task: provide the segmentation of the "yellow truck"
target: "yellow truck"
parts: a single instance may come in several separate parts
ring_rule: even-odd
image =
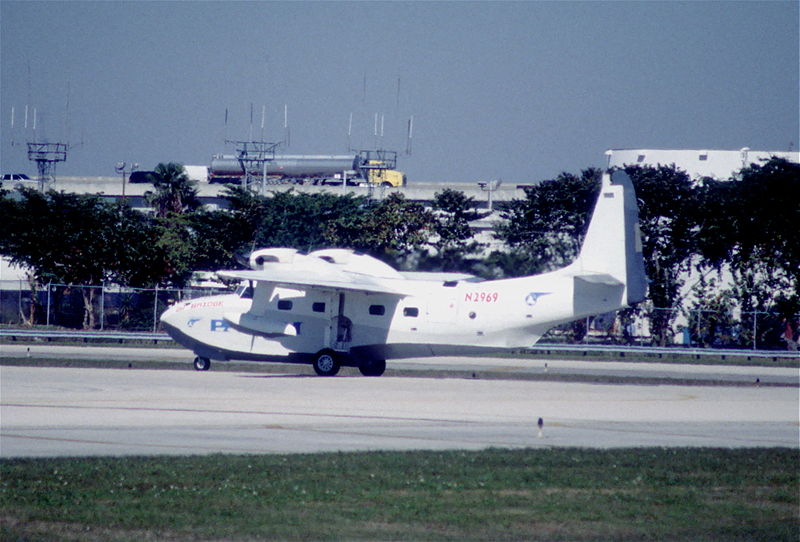
[[[402,187],[406,185],[407,181],[406,175],[403,172],[395,170],[397,157],[397,152],[384,150],[360,150],[359,155],[360,169],[364,178],[370,183],[383,186]]]
[[[392,169],[384,169],[376,167],[377,168],[369,168],[367,177],[369,182],[375,184],[383,186],[400,187],[406,186],[407,180],[406,176],[403,172]],[[370,165],[380,165],[374,160],[370,161]]]

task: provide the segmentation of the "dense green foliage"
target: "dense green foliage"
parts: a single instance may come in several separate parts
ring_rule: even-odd
[[[663,308],[671,309],[680,305],[680,295],[692,255],[696,253],[697,239],[703,233],[697,223],[699,212],[697,194],[688,175],[674,166],[644,167],[627,167],[627,173],[631,176],[640,205],[639,214],[646,274],[649,280],[647,312],[654,341],[660,345],[666,345],[671,339],[670,327],[677,312]]]
[[[294,455],[68,459],[0,460],[0,538],[9,540],[586,540],[796,541],[800,527],[798,468],[800,461],[797,449],[638,449],[607,450],[547,449],[423,452],[385,452]]]
[[[233,267],[253,249],[271,246],[292,247],[305,251],[328,247],[345,247],[362,251],[403,269],[473,272],[486,277],[520,276],[545,271],[568,264],[577,255],[599,188],[600,170],[588,169],[578,176],[566,173],[525,190],[525,198],[502,205],[503,222],[496,224],[496,236],[507,248],[481,258],[482,245],[475,240],[468,222],[480,217],[473,200],[450,188],[436,194],[431,210],[394,192],[382,200],[326,193],[314,195],[276,191],[264,196],[237,186],[226,190],[227,210],[207,211],[200,206],[196,186],[177,163],[158,164],[153,175],[154,192],[146,197],[153,207],[152,216],[135,212],[124,202],[111,203],[98,196],[22,190],[0,196],[0,212],[5,219],[0,235],[0,252],[34,271],[34,283],[97,284],[110,281],[133,286],[184,286],[194,271]],[[730,343],[770,345],[781,341],[776,333],[752,338],[752,328],[773,330],[800,310],[800,245],[797,241],[797,225],[800,221],[800,166],[778,158],[744,168],[736,179],[721,181],[707,179],[692,183],[686,173],[672,166],[628,167],[638,195],[646,269],[650,283],[648,300],[637,309],[649,319],[652,337],[661,344],[668,342],[677,307],[682,306],[687,272],[700,274],[689,324],[698,341],[711,342],[726,334]],[[84,327],[94,327],[90,290],[85,300]],[[733,277],[732,286],[723,290],[718,287],[722,270]],[[737,309],[745,325],[733,331],[732,318]],[[712,318],[702,315],[713,308],[717,314]],[[774,322],[763,325],[766,312]],[[761,318],[758,326],[749,325],[753,318]]]
[[[501,214],[506,221],[496,227],[497,236],[512,250],[494,255],[507,275],[520,276],[546,272],[569,264],[578,254],[588,221],[600,188],[601,171],[594,169],[582,171],[581,176],[564,173],[554,180],[547,180],[533,187],[525,189],[526,199],[510,201]]]
[[[783,347],[778,331],[800,311],[800,251],[796,232],[800,217],[800,165],[776,158],[762,164],[751,164],[736,178],[722,181],[709,179],[694,184],[687,174],[674,166],[643,167],[635,166],[626,168],[634,183],[638,200],[646,271],[649,279],[648,300],[637,309],[648,318],[653,341],[663,345],[671,341],[672,325],[685,298],[685,283],[690,271],[699,277],[694,292],[695,301],[689,307],[689,326],[697,342],[708,344],[714,342],[752,346],[752,328],[764,330],[755,339],[759,346]],[[599,171],[587,170],[579,177],[567,174],[527,189],[525,199],[511,202],[502,213],[508,222],[498,225],[497,234],[512,251],[493,254],[490,259],[508,275],[516,276],[545,271],[567,264],[577,255],[599,185]],[[724,272],[733,275],[733,286],[722,290],[718,284]],[[737,309],[742,313],[740,325],[734,326],[733,316]]]
[[[201,205],[197,195],[198,193],[196,181],[189,180],[182,165],[175,163],[160,163],[155,168],[154,172],[149,176],[156,192],[146,192],[146,198],[154,210],[157,217],[164,218],[174,215],[180,215],[198,209]]]

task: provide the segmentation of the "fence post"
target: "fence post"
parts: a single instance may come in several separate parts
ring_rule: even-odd
[[[157,332],[156,331],[157,325],[157,313],[158,309],[157,305],[158,301],[158,284],[156,283],[154,291],[155,293],[154,305],[153,314],[153,333]]]
[[[697,309],[696,335],[695,338],[695,346],[699,348],[701,347],[701,329],[702,309]]]
[[[50,324],[51,298],[51,292],[52,284],[50,280],[47,285],[47,298],[46,321],[46,325],[49,326]]]
[[[100,301],[101,305],[100,310],[100,330],[103,331],[104,329],[104,304],[105,284],[103,280],[101,283],[101,297]]]

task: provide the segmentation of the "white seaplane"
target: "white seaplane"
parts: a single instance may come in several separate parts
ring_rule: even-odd
[[[578,259],[564,268],[534,276],[497,280],[483,280],[465,274],[401,272],[372,257],[346,249],[325,249],[303,254],[294,249],[271,248],[254,251],[250,256],[251,270],[219,271],[218,276],[242,281],[236,293],[176,302],[161,315],[162,326],[179,343],[195,352],[194,368],[207,371],[212,360],[242,360],[310,363],[320,376],[334,376],[342,366],[357,366],[364,376],[380,376],[386,369],[386,360],[414,357],[468,354],[532,346],[553,326],[584,317],[621,309],[645,298],[646,283],[638,222],[638,208],[632,182],[622,170],[604,174],[601,189]]]

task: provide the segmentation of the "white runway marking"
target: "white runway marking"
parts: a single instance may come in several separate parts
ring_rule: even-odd
[[[577,446],[602,448],[624,446],[798,446],[798,389],[793,387],[651,386],[470,379],[256,376],[252,374],[174,371],[0,367],[0,457],[34,456],[239,453],[281,453],[360,450],[471,449],[513,447]],[[544,419],[541,439],[537,419]]]

